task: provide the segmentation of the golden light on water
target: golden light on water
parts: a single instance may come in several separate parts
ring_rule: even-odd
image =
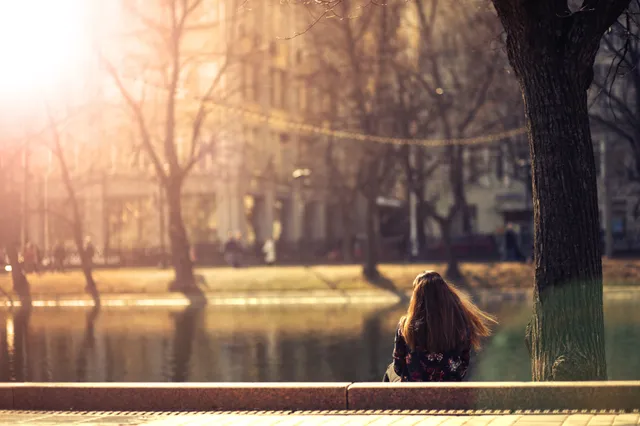
[[[13,354],[15,350],[15,335],[13,318],[9,317],[6,321],[6,332],[7,346],[9,354]]]
[[[88,51],[90,44],[87,28],[88,7],[91,1],[83,0],[0,0],[0,53],[3,65],[0,71],[0,95],[19,96],[32,94],[40,90],[53,88],[63,79],[72,77],[74,68]]]

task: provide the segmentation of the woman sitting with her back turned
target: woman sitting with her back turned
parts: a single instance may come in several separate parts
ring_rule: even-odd
[[[465,295],[449,284],[435,271],[426,271],[415,278],[413,285],[413,292],[406,316],[401,317],[396,333],[393,356],[393,369],[403,382],[420,382],[463,381],[469,365],[471,349],[479,349],[481,338],[490,335],[489,323],[496,323],[495,319],[475,306]]]

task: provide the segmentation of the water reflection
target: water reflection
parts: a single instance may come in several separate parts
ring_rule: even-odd
[[[0,311],[0,381],[85,381],[96,382],[129,381],[379,381],[390,358],[395,327],[406,306],[402,304],[382,308],[357,306],[282,308],[278,307],[230,308],[214,307],[182,310],[170,309],[117,309],[89,310],[64,308],[9,311]],[[501,324],[472,364],[471,380],[529,380],[529,361],[523,338],[530,310],[528,306],[515,302],[484,307],[497,315]],[[637,301],[609,301],[605,307],[608,366],[610,379],[640,379],[640,358],[634,356],[640,336],[640,312]]]
[[[189,381],[189,366],[193,351],[194,342],[197,331],[202,327],[198,326],[203,323],[204,309],[200,308],[191,308],[191,307],[180,313],[172,313],[172,317],[174,322],[173,345],[171,364],[171,381],[178,382],[182,382]]]
[[[83,338],[79,348],[76,360],[76,373],[77,381],[87,381],[88,362],[89,358],[95,356],[95,323],[100,312],[100,306],[95,306],[87,312],[86,316],[85,329]]]

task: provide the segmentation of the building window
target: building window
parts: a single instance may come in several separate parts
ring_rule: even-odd
[[[290,142],[289,135],[285,134],[280,134],[279,138],[280,140],[280,163],[281,171],[286,179],[290,174],[291,170],[290,170],[293,164],[292,151]]]
[[[500,143],[495,150],[495,175],[497,180],[501,181],[504,177],[504,164],[503,147]]]
[[[249,70],[246,64],[242,63],[240,66],[241,67],[240,84],[240,91],[243,101],[249,98]]]
[[[308,105],[308,101],[307,97],[308,93],[307,90],[307,86],[303,80],[302,84],[300,84],[298,88],[299,92],[298,99],[298,105],[299,109],[303,111],[307,109]]]
[[[286,80],[285,71],[275,68],[270,68],[270,96],[271,106],[279,108],[283,108],[286,107]]]
[[[287,85],[286,72],[283,70],[278,70],[279,80],[278,78],[279,90],[279,104],[283,109],[287,107]]]
[[[319,102],[318,91],[316,87],[311,86],[309,90],[309,97],[307,105],[307,108],[311,114],[317,112],[318,108],[317,102],[318,103]]]
[[[277,83],[278,76],[276,68],[271,68],[269,71],[270,104],[272,107],[276,107],[278,99],[277,100],[278,91],[279,87]]]
[[[338,96],[336,92],[337,91],[332,90],[330,93],[330,114],[337,114],[339,106],[338,105]]]
[[[252,99],[257,102],[261,101],[260,100],[260,88],[259,84],[260,80],[260,69],[258,65],[254,64],[252,68],[252,76],[251,80],[252,90]]]
[[[290,96],[290,106],[293,111],[297,111],[299,108],[299,98],[300,92],[299,87],[299,83],[295,82],[292,84],[292,88]]]
[[[332,101],[330,93],[325,92],[322,96],[322,112],[323,114],[327,113],[326,114],[330,113],[331,109],[331,105]]]

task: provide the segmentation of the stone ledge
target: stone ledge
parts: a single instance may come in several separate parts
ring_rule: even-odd
[[[586,409],[609,410],[632,410],[640,407],[640,381],[618,382],[547,382],[543,383],[521,382],[434,383],[430,384],[416,383],[354,383],[348,387],[348,409],[361,410],[373,409],[400,410],[430,409],[445,410],[579,410]]]
[[[630,411],[640,408],[640,381],[618,382],[575,382],[571,383],[495,382],[451,383],[212,383],[205,384],[195,383],[115,383],[83,384],[49,383],[0,384],[0,410],[89,411],[316,411],[400,410],[507,411],[512,412],[534,410],[607,410]]]
[[[0,385],[0,409],[29,410],[74,411],[212,411],[279,410],[327,410],[346,409],[348,383],[315,384],[311,383],[271,383],[163,384],[131,383],[104,384],[28,384]],[[7,399],[3,398],[8,391],[12,393],[11,406],[6,406]]]

